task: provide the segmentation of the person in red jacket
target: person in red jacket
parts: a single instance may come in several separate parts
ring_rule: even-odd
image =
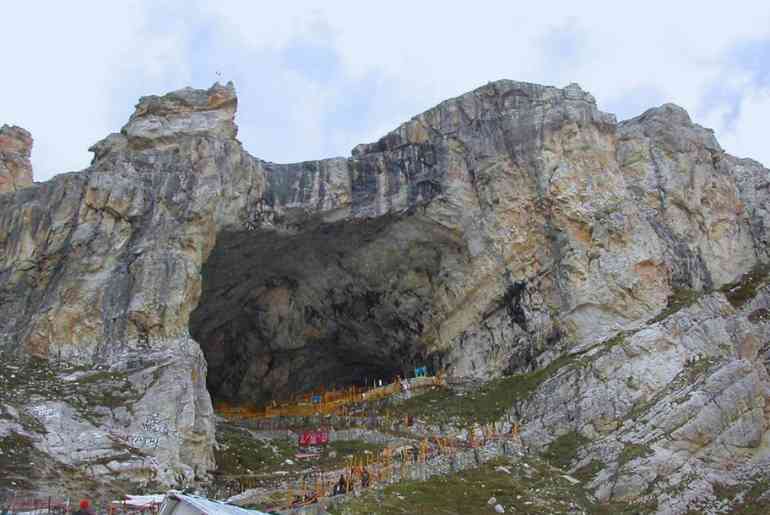
[[[79,506],[81,508],[72,515],[94,515],[94,513],[91,509],[90,500],[86,499],[81,500]]]

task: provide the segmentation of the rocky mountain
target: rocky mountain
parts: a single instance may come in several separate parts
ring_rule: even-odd
[[[509,417],[521,424],[523,442],[537,450],[565,438],[579,439],[581,450],[573,466],[600,469],[588,487],[599,498],[653,503],[661,513],[684,513],[697,503],[716,503],[716,485],[745,486],[770,471],[770,288],[769,284],[770,172],[757,162],[724,153],[711,131],[694,123],[682,108],[668,103],[620,124],[575,83],[560,89],[502,79],[442,103],[408,121],[375,143],[356,146],[351,157],[284,165],[251,157],[236,138],[236,95],[232,84],[141,98],[125,127],[94,145],[91,167],[30,186],[29,135],[19,128],[0,131],[0,245],[0,341],[4,382],[0,399],[0,438],[14,438],[60,474],[29,479],[35,486],[83,474],[173,483],[204,476],[213,468],[214,427],[211,399],[260,403],[324,385],[391,376],[426,362],[457,380],[488,379],[516,373],[539,381],[510,408]]]
[[[0,129],[0,193],[11,192],[32,185],[33,180],[32,169],[30,158],[33,141],[31,135],[26,130],[15,126],[3,125]]]

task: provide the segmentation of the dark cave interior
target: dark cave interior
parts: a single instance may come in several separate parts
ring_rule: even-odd
[[[427,352],[420,342],[432,319],[433,289],[439,284],[447,260],[466,260],[462,246],[443,228],[414,216],[407,218],[388,217],[352,223],[322,225],[294,234],[272,231],[220,232],[215,246],[203,268],[201,300],[190,318],[191,335],[200,343],[208,362],[208,387],[214,401],[262,404],[321,387],[330,388],[390,379],[425,363],[435,367],[441,357]]]

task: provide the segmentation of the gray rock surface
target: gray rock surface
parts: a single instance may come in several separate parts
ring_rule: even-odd
[[[707,483],[732,452],[736,472],[759,462],[767,449],[767,328],[759,304],[735,309],[717,290],[768,263],[769,171],[756,162],[725,154],[710,131],[693,123],[683,109],[668,103],[620,124],[575,83],[563,89],[502,80],[447,101],[413,118],[375,143],[356,146],[351,157],[282,165],[253,158],[237,142],[234,118],[237,101],[232,84],[142,98],[124,129],[95,144],[91,167],[0,196],[0,349],[10,361],[36,356],[54,364],[59,382],[68,366],[122,373],[136,392],[130,417],[114,409],[92,424],[93,431],[155,437],[141,430],[146,418],[168,425],[156,449],[119,440],[145,456],[166,484],[212,469],[213,424],[210,398],[256,403],[326,384],[385,378],[426,362],[457,379],[482,379],[543,368],[560,356],[577,355],[586,367],[558,374],[518,410],[530,445],[541,447],[568,431],[580,431],[611,470],[594,485],[599,497],[634,497],[673,475],[664,467],[677,463]],[[68,428],[62,450],[79,446],[85,416],[66,400],[48,399]],[[68,465],[79,466],[103,451],[106,441],[95,437],[86,456],[65,459],[46,434],[38,434],[35,445]],[[644,446],[644,456],[622,465],[618,455],[626,444]],[[700,300],[675,314],[666,309],[685,293]],[[595,345],[629,334],[605,352]],[[648,418],[625,420],[638,404]],[[33,404],[16,400],[4,409],[20,411]],[[700,373],[687,376],[690,361]],[[750,302],[767,302],[763,292]]]
[[[682,513],[696,508],[712,514],[724,501],[718,492],[727,486],[745,494],[752,489],[752,481],[760,481],[759,486],[770,491],[770,484],[763,483],[770,467],[770,383],[767,366],[770,355],[770,318],[759,316],[770,302],[770,282],[765,268],[754,296],[747,300],[719,292],[704,295],[668,317],[568,357],[531,397],[511,412],[524,429],[521,437],[526,445],[543,448],[557,439],[574,436],[587,442],[573,465],[576,470],[599,466],[589,485],[599,499],[607,501],[636,501],[657,506],[657,513]]]
[[[0,193],[11,192],[31,185],[33,181],[32,167],[30,160],[33,141],[29,132],[22,128],[3,124],[0,128]]]

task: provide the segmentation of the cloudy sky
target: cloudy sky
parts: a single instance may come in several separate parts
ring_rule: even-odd
[[[205,88],[217,80],[234,80],[239,96],[239,137],[251,154],[273,161],[289,162],[348,154],[355,144],[374,140],[412,116],[442,101],[495,79],[506,78],[563,86],[575,81],[595,95],[601,108],[626,119],[664,101],[682,104],[697,122],[715,129],[721,143],[729,152],[770,164],[770,2],[733,0],[717,3],[698,1],[593,2],[437,1],[236,1],[52,1],[4,2],[0,16],[0,32],[4,39],[0,88],[0,122],[20,125],[31,131],[35,140],[33,159],[36,181],[89,165],[88,146],[124,125],[140,95],[159,94],[186,86]]]

